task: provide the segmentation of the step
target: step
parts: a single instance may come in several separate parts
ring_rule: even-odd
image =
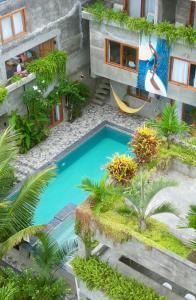
[[[99,105],[99,106],[103,106],[105,103],[102,101],[98,99],[94,99],[93,98],[92,103]]]
[[[109,91],[109,90],[101,88],[97,88],[99,89],[96,89],[96,93],[101,94],[108,95]]]
[[[95,94],[95,99],[104,100],[104,102],[106,97],[105,96],[98,93]]]
[[[110,85],[102,83],[100,84],[99,84],[98,88],[103,88],[109,90],[110,90]]]

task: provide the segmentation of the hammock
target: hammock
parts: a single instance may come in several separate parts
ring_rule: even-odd
[[[121,99],[115,92],[112,86],[111,85],[112,92],[115,100],[117,104],[122,111],[127,113],[132,114],[139,112],[145,105],[145,102],[141,107],[137,108],[132,108],[125,104]]]

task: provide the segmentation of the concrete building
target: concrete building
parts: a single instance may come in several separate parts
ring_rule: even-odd
[[[56,48],[66,51],[69,57],[67,68],[69,74],[75,77],[79,76],[80,72],[88,73],[89,64],[88,29],[88,22],[81,19],[81,6],[89,1],[81,0],[44,0],[40,1],[28,0],[19,0],[15,1],[11,0],[4,1],[0,0],[0,5],[0,85],[7,85],[8,95],[5,100],[0,106],[0,128],[7,126],[7,115],[12,111],[16,110],[20,113],[24,113],[25,109],[22,100],[22,95],[25,87],[32,83],[35,77],[32,73],[24,78],[18,83],[10,84],[10,78],[16,73],[18,58],[26,58],[30,61],[37,58],[42,57]]]
[[[140,107],[142,103],[145,103],[144,108],[138,113],[147,117],[154,117],[160,113],[165,103],[175,101],[177,105],[179,117],[191,124],[196,122],[196,46],[187,46],[183,41],[179,40],[171,45],[169,52],[168,67],[167,97],[155,96],[151,93],[138,89],[138,75],[139,55],[141,43],[141,32],[132,31],[127,29],[125,25],[109,21],[98,22],[93,15],[83,11],[83,19],[89,20],[90,36],[90,49],[91,71],[92,76],[96,78],[101,77],[109,79],[119,96],[125,100],[131,107]],[[144,17],[153,22],[158,23],[165,20],[178,26],[183,25],[190,25],[196,28],[196,6],[195,1],[185,0],[150,0],[142,0],[138,1],[132,0],[108,0],[104,3],[112,9],[117,10],[126,10],[131,17]],[[111,103],[114,103],[111,92]],[[151,37],[156,39],[156,35]]]

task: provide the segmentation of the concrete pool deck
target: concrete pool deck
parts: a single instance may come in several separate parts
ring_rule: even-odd
[[[103,107],[91,104],[85,108],[82,116],[74,121],[73,123],[63,122],[50,130],[49,137],[44,141],[38,145],[33,148],[26,154],[19,155],[16,161],[16,175],[19,181],[25,180],[25,177],[37,170],[51,161],[55,157],[65,150],[85,135],[94,128],[100,124],[105,121],[111,122],[116,125],[121,126],[130,130],[133,131],[144,123],[144,119],[138,116],[126,114],[121,112],[118,108],[105,104]]]

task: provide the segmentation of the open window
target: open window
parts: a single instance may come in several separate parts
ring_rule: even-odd
[[[1,42],[4,43],[8,42],[12,40],[25,34],[26,32],[26,23],[25,12],[26,14],[25,8],[21,8],[11,13],[0,17],[0,32]]]
[[[180,59],[175,57],[171,57],[170,70],[170,80],[171,82],[179,85],[183,85],[189,87],[196,88],[196,63],[185,60]]]
[[[146,17],[149,21],[153,21],[154,23],[155,13],[155,0],[125,0],[125,9],[131,17]]]
[[[105,62],[108,64],[129,70],[135,72],[136,72],[138,68],[138,48],[134,46],[126,45],[120,43],[115,41],[107,40],[106,39],[105,46]]]

